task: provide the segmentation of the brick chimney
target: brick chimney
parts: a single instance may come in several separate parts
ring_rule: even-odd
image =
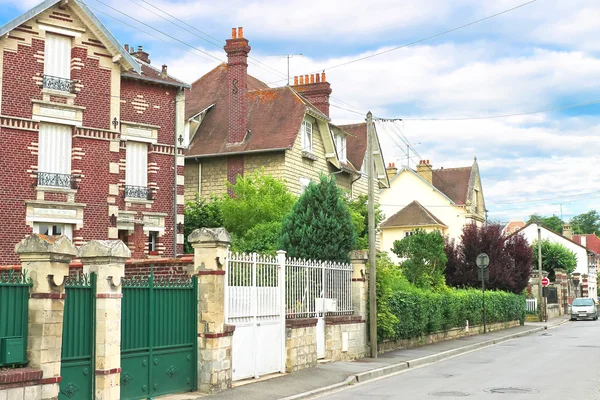
[[[138,48],[136,52],[131,53],[131,55],[143,61],[148,64],[152,63],[151,62],[149,58],[149,53],[143,51],[143,47],[142,46],[138,46]]]
[[[159,78],[166,79],[168,76],[167,69],[167,65],[163,64],[162,67],[162,69],[159,76],[161,77]]]
[[[573,236],[573,230],[571,224],[566,223],[564,224],[563,225],[563,236],[568,239],[572,240]]]
[[[389,163],[388,168],[386,168],[386,171],[388,179],[392,179],[397,173],[398,170],[396,166],[395,168],[395,163]]]
[[[432,184],[432,166],[429,161],[430,160],[420,160],[418,165],[417,168],[417,172],[419,176],[420,176],[431,184]]]
[[[248,55],[251,49],[248,40],[243,37],[243,27],[236,28],[232,28],[232,38],[227,40],[224,49],[226,51],[228,59],[227,65],[228,69],[228,107],[229,111],[228,132],[228,145],[243,143],[247,130],[247,111],[248,107],[247,72],[247,61]]]
[[[294,77],[294,83],[293,88],[324,114],[329,117],[329,97],[332,92],[331,85],[326,80],[326,75],[324,71],[320,74],[314,74]]]

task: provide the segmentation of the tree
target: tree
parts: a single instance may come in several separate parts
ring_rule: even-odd
[[[402,272],[409,282],[418,287],[426,289],[443,287],[445,283],[444,278],[445,267],[448,259],[444,251],[444,238],[439,231],[433,231],[428,233],[421,229],[417,229],[414,234],[395,241],[392,251],[400,258],[406,259],[401,264]]]
[[[571,224],[573,228],[574,233],[579,234],[593,234],[600,235],[600,214],[595,210],[588,211],[590,212],[580,214],[576,216],[571,219]]]
[[[368,199],[368,195],[361,195],[357,198],[352,200],[347,199],[347,205],[351,215],[352,221],[356,231],[357,239],[354,249],[358,250],[367,249],[368,247],[368,210],[367,205]],[[376,227],[383,221],[384,217],[383,213],[380,209],[379,204],[375,204],[375,225]]]
[[[467,224],[463,229],[460,243],[446,242],[445,250],[448,260],[446,268],[446,281],[449,285],[457,287],[481,287],[481,282],[478,278],[476,258],[479,253],[486,253],[490,258],[488,288],[513,292],[517,294],[521,293],[526,287],[532,267],[532,250],[521,233],[507,237],[502,234],[502,227],[498,225],[486,225],[478,227],[474,224]]]
[[[328,179],[325,175],[321,175],[319,183],[311,182],[295,204],[292,211],[283,222],[280,239],[280,248],[287,251],[289,257],[294,257],[335,261],[348,261],[349,253],[354,247],[356,240],[356,234],[349,210],[336,183],[334,176]]]
[[[546,239],[541,241],[542,263],[542,270],[549,272],[548,278],[554,281],[555,275],[554,270],[557,268],[565,269],[568,273],[572,273],[575,269],[577,265],[577,258],[576,254],[560,243],[551,242],[550,240]],[[532,254],[534,265],[538,265],[538,244],[536,240],[532,245],[533,253]]]
[[[526,223],[536,222],[540,223],[544,227],[557,233],[562,235],[564,222],[558,216],[554,215],[550,217],[544,217],[539,214],[535,213],[535,214],[530,215],[529,219]]]
[[[244,176],[238,176],[235,185],[228,185],[232,190],[232,196],[224,196],[219,203],[223,220],[223,225],[232,236],[232,247],[234,251],[249,252],[275,252],[283,219],[292,209],[295,198],[288,190],[284,182],[264,173],[264,168]]]
[[[184,217],[185,221],[184,228],[184,235],[186,239],[184,247],[186,255],[193,252],[191,245],[187,242],[187,238],[194,230],[205,227],[210,228],[219,227],[223,226],[223,217],[220,206],[220,200],[217,198],[213,198],[209,200],[201,198],[196,194],[195,200],[186,202],[184,208]]]

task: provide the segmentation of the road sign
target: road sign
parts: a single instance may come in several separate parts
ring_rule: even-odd
[[[548,286],[550,282],[548,278],[547,277],[543,277],[541,281],[542,286],[546,287]]]
[[[482,253],[477,256],[476,261],[477,266],[481,269],[485,269],[488,268],[490,260],[488,255],[486,253]]]

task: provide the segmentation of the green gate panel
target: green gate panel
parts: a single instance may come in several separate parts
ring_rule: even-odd
[[[172,393],[192,391],[196,388],[193,386],[195,369],[193,353],[191,348],[175,349],[168,349],[158,350],[153,353],[152,388],[152,394],[155,396]]]
[[[120,381],[121,399],[145,399],[151,396],[149,389],[149,359],[146,350],[145,354],[122,354],[121,361],[121,365],[122,371],[120,377]]]
[[[78,274],[68,278],[65,284],[65,294],[66,292],[64,311],[61,363],[61,374],[62,380],[59,387],[59,400],[93,400],[95,368],[94,352],[95,348],[95,298],[96,278],[95,274],[86,275]]]

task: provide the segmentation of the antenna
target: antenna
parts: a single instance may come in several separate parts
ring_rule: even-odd
[[[302,52],[297,54],[292,54],[274,55],[275,56],[283,57],[287,58],[287,84],[289,87],[290,83],[290,58],[292,58],[295,56],[303,56]]]

